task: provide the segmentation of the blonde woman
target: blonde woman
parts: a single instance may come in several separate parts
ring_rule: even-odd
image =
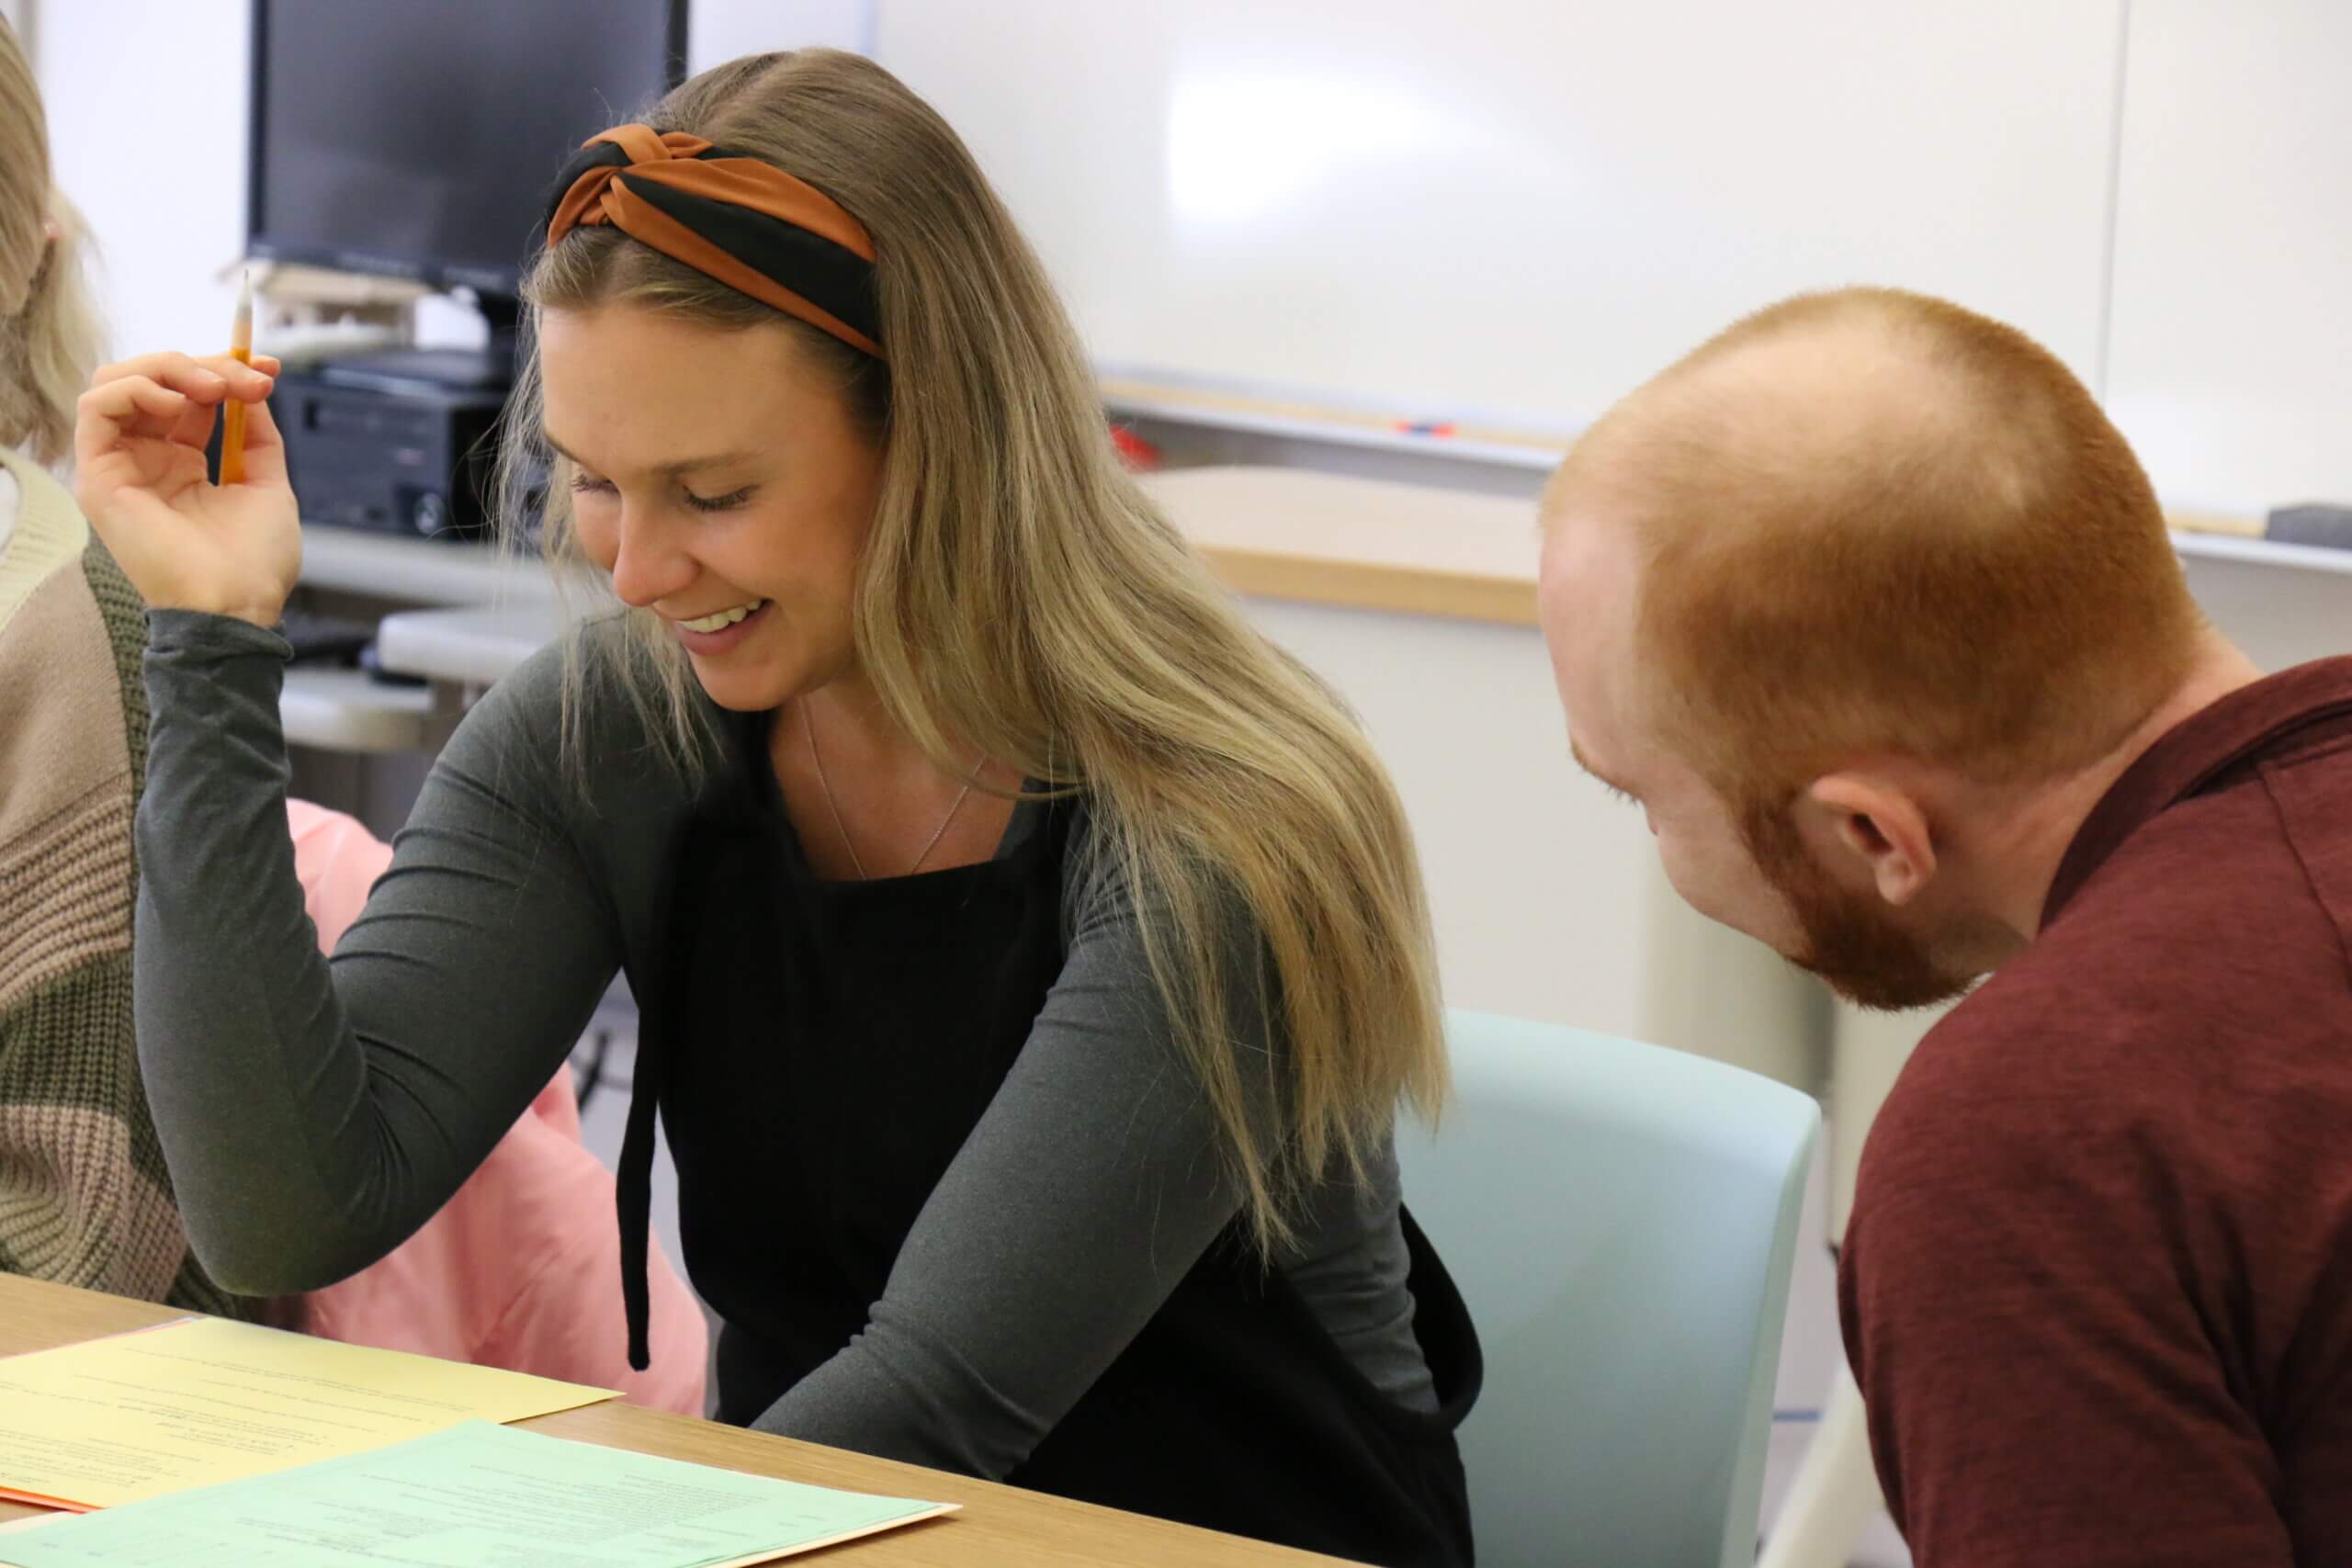
[[[560,179],[527,288],[537,338],[509,457],[553,462],[544,536],[622,603],[496,687],[444,752],[383,881],[329,967],[309,944],[274,807],[284,781],[275,620],[299,570],[300,533],[259,372],[163,355],[104,370],[82,409],[82,495],[152,606],[153,780],[142,816],[139,1016],[153,1106],[200,1255],[239,1290],[303,1290],[365,1265],[433,1210],[559,1062],[617,968],[645,1012],[622,1187],[624,1235],[640,1247],[656,1107],[676,1162],[690,1276],[720,1314],[721,1415],[762,1428],[1376,1562],[1466,1562],[1472,1548],[1453,1429],[1476,1392],[1477,1348],[1456,1293],[1400,1203],[1390,1134],[1400,1103],[1433,1110],[1446,1078],[1424,897],[1398,802],[1364,741],[1325,691],[1248,629],[1115,461],[1079,345],[1035,260],[953,131],[882,69],[850,55],[806,51],[711,70],[588,146]],[[254,404],[248,483],[210,488],[198,450],[224,399]]]

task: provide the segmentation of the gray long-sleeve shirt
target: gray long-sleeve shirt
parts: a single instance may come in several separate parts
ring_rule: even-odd
[[[561,661],[555,649],[537,656],[476,705],[435,764],[387,871],[330,962],[318,953],[284,829],[285,751],[277,708],[287,647],[278,637],[232,618],[153,612],[146,671],[153,728],[137,842],[142,871],[135,954],[140,1054],[147,1089],[195,1251],[224,1287],[255,1295],[316,1289],[368,1266],[424,1224],[479,1164],[561,1063],[619,967],[654,951],[663,859],[694,800],[619,692],[592,680],[578,716],[584,777],[561,762]],[[1065,886],[1069,957],[1026,1044],[979,1124],[924,1206],[861,1336],[780,1398],[756,1425],[797,1438],[996,1478],[1012,1470],[1132,1339],[1238,1209],[1214,1115],[1175,1048],[1122,886]],[[1394,1152],[1382,1148],[1368,1184],[1325,1182],[1277,1263],[1373,1384],[1412,1408],[1435,1409],[1430,1376],[1413,1334]]]

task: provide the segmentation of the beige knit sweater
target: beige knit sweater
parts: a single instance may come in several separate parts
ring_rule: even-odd
[[[21,455],[0,451],[22,499],[15,527],[0,548],[0,1269],[232,1316],[254,1317],[261,1305],[219,1291],[190,1256],[141,1088],[133,1034],[130,950],[136,879],[131,824],[143,778],[147,717],[141,662],[146,634],[141,603],[55,479]]]

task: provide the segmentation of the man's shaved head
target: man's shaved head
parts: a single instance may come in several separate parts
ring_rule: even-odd
[[[2018,332],[1944,302],[1887,290],[1856,289],[1790,299],[1736,324],[1626,399],[1584,436],[1546,491],[1542,613],[1577,756],[1645,808],[1669,880],[1701,912],[1758,937],[1864,1005],[1905,1008],[1953,995],[2021,941],[2039,910],[2020,914],[2005,876],[2029,828],[2171,703],[2209,649],[2150,485],[2121,437],[2063,365]]]
[[[2018,332],[1945,302],[1893,290],[1851,289],[1790,299],[1740,321],[1632,394],[1583,437],[1546,491],[1547,576],[1566,536],[1591,527],[1625,530],[1635,561],[1639,701],[1697,767],[1735,799],[1781,794],[1859,754],[1918,756],[1999,783],[2075,766],[2119,742],[2177,684],[2193,656],[2199,626],[2151,486],[2122,438],[2064,366]]]

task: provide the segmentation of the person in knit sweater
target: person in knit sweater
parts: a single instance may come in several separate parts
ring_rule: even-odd
[[[0,1269],[237,1317],[255,1317],[262,1304],[219,1290],[189,1254],[141,1086],[133,1034],[130,956],[135,873],[130,827],[143,774],[147,713],[139,671],[145,637],[143,606],[48,468],[70,451],[74,400],[97,357],[98,333],[80,275],[81,220],[50,180],[46,126],[32,73],[14,35],[0,25]]]

